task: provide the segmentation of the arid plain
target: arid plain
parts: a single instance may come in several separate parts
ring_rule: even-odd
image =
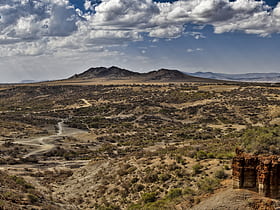
[[[156,79],[142,80],[122,76],[113,80],[108,75],[98,78],[84,78],[79,75],[67,80],[20,85],[1,85],[0,90],[0,137],[1,198],[0,207],[6,209],[34,208],[41,209],[184,209],[196,208],[203,209],[203,201],[214,194],[229,193],[231,186],[231,161],[236,147],[242,148],[247,152],[258,154],[279,154],[280,114],[280,84],[242,83],[224,82],[211,80],[183,79],[175,73],[167,71],[169,75],[156,72]],[[270,209],[274,208],[266,199],[258,198],[258,202],[250,202],[250,196],[245,198],[241,208],[256,209],[256,205]]]

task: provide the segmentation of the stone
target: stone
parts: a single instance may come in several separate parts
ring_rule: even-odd
[[[272,198],[276,198],[276,199],[280,198],[280,157],[275,155],[267,156],[253,155],[247,154],[243,152],[238,149],[236,152],[236,157],[233,158],[232,166],[233,182],[233,189],[247,189],[258,192],[260,195]]]

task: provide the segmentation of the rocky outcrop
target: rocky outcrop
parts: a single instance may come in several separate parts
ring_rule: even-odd
[[[233,173],[233,188],[238,189],[249,189],[258,192],[260,195],[273,198],[280,198],[280,156],[274,156],[276,155],[268,156],[260,156],[247,154],[237,150],[237,155],[234,157],[232,165]]]

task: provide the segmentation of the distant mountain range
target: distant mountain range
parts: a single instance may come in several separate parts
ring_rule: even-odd
[[[102,67],[91,68],[84,72],[79,74],[77,74],[67,79],[72,80],[88,80],[95,79],[118,80],[129,80],[145,82],[153,81],[154,82],[216,82],[218,81],[206,78],[201,78],[194,76],[188,75],[184,73],[177,70],[161,69],[153,71],[147,73],[143,73],[135,72],[124,69],[117,67],[113,66],[108,68]]]
[[[225,74],[221,73],[205,72],[198,72],[194,73],[187,73],[185,74],[197,77],[212,79],[221,80],[237,81],[244,82],[269,82],[276,83],[280,82],[280,73],[256,73],[236,74]]]
[[[33,80],[22,80],[18,83],[35,83],[39,81]]]
[[[79,74],[76,74],[67,79],[59,81],[70,81],[75,82],[79,81],[88,82],[117,81],[124,80],[128,82],[193,82],[214,83],[227,81],[246,82],[259,82],[280,83],[280,73],[258,73],[236,74],[227,74],[208,72],[202,72],[190,73],[182,72],[177,70],[161,69],[144,73],[135,72],[117,67],[113,66],[108,68],[104,67],[99,67],[91,68]],[[38,82],[33,80],[23,80],[19,83],[33,83]]]

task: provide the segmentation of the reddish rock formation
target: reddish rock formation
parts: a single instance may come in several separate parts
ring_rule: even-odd
[[[244,153],[237,149],[236,153],[236,157],[234,157],[232,165],[233,173],[233,188],[238,189],[249,189],[255,191],[264,196],[274,198],[280,198],[280,156],[262,156],[252,155]]]

